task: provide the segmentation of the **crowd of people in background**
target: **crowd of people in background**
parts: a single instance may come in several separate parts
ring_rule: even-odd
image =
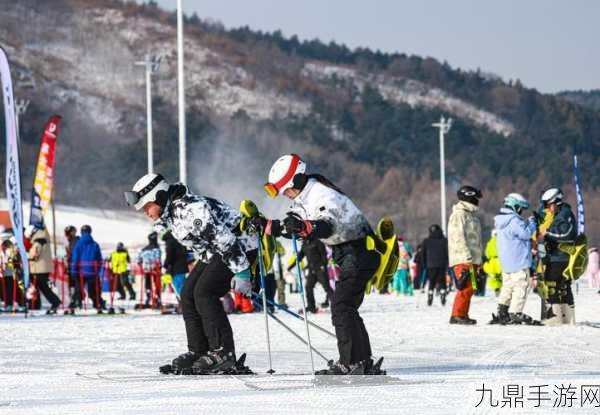
[[[439,224],[431,224],[428,235],[415,249],[401,237],[397,237],[398,266],[391,280],[378,293],[412,297],[415,291],[426,293],[428,306],[433,306],[435,297],[443,307],[450,291],[457,290],[450,314],[450,324],[477,324],[469,315],[472,295],[486,295],[486,286],[497,298],[497,313],[492,315],[492,324],[540,324],[523,312],[527,298],[532,291],[539,295],[542,303],[541,318],[546,324],[575,323],[575,307],[570,275],[574,256],[564,249],[563,244],[573,245],[578,238],[575,218],[560,189],[547,189],[540,198],[541,208],[524,217],[531,204],[519,193],[508,194],[502,202],[490,237],[484,246],[481,220],[477,212],[482,191],[470,186],[464,186],[459,189],[448,223],[447,238]],[[74,314],[88,303],[99,313],[125,313],[126,308],[160,310],[164,312],[181,312],[181,293],[187,277],[195,262],[195,257],[168,232],[161,235],[153,232],[148,235],[148,244],[133,256],[121,241],[112,252],[103,256],[100,246],[94,241],[91,225],[83,225],[78,232],[74,226],[66,226],[64,233],[65,257],[59,261],[54,260],[50,236],[46,228],[28,227],[24,233],[28,250],[31,283],[28,290],[23,288],[21,259],[13,237],[6,234],[1,243],[0,268],[2,312],[16,312],[40,309],[42,296],[48,302],[47,314],[56,314],[62,306],[65,314]],[[299,291],[295,278],[295,265],[298,260],[304,271],[307,304],[306,313],[318,313],[327,308],[334,294],[336,277],[340,273],[329,248],[317,239],[302,243],[298,258],[287,255],[283,244],[276,239],[274,257],[266,273],[265,290],[269,301],[287,308],[286,295]],[[252,312],[262,306],[232,290],[221,299],[226,312]],[[595,287],[600,288],[600,272],[598,248],[588,249],[588,265],[584,276]],[[58,273],[63,274],[69,295],[60,297],[54,288]],[[164,304],[163,293],[166,289],[172,292],[176,303]],[[314,296],[317,285],[322,288],[323,297],[318,302]],[[260,292],[260,283],[254,280],[253,291]],[[276,308],[269,305],[270,312]]]

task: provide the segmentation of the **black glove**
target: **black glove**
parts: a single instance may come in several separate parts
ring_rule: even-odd
[[[259,215],[258,215],[248,218],[247,219],[248,229],[253,232],[260,231],[261,234],[263,230],[264,230],[267,223],[267,219]]]
[[[306,238],[310,232],[308,224],[309,222],[303,220],[298,214],[289,212],[283,221],[283,225],[285,230],[287,234],[294,234],[299,236],[303,238]]]

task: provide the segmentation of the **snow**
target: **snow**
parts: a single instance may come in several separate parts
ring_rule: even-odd
[[[487,111],[481,109],[465,101],[452,96],[448,93],[438,88],[431,87],[421,82],[407,78],[378,75],[361,75],[358,71],[344,66],[315,63],[306,63],[302,72],[305,75],[327,80],[333,77],[350,79],[360,91],[368,84],[374,85],[385,99],[398,103],[404,103],[414,107],[437,108],[461,118],[467,119],[477,125],[482,126],[494,132],[507,136],[511,135],[515,129],[511,123]]]
[[[251,390],[238,379],[227,377],[159,377],[154,381],[88,379],[75,374],[138,375],[155,375],[158,367],[186,349],[184,326],[180,316],[158,316],[149,311],[137,312],[130,310],[126,316],[72,317],[38,315],[26,319],[21,315],[0,314],[0,385],[0,413],[4,415],[69,414],[223,414],[240,413],[249,414],[359,414],[536,413],[564,412],[565,408],[554,408],[556,385],[575,385],[579,396],[580,385],[600,385],[600,338],[592,323],[600,324],[600,295],[582,284],[576,297],[578,325],[561,327],[493,326],[485,325],[496,306],[495,297],[473,298],[471,316],[481,323],[474,327],[450,326],[448,322],[453,296],[444,308],[437,302],[431,307],[425,306],[425,294],[417,293],[415,297],[367,295],[360,312],[370,333],[374,354],[385,356],[385,367],[391,375],[411,383],[396,385],[361,387],[304,388],[266,391]],[[262,314],[231,315],[238,352],[247,351],[249,367],[264,374],[268,368]],[[308,372],[310,367],[305,347],[270,319],[274,368],[278,374]],[[494,392],[494,399],[502,400],[502,387],[517,385],[525,387],[523,410],[492,408],[484,403],[477,408],[483,384]],[[336,357],[335,341],[318,331],[311,330],[312,345],[327,356]],[[541,408],[534,408],[529,388],[535,385],[548,385],[549,402],[542,402]],[[304,336],[303,323],[279,311],[278,317]],[[598,409],[575,400],[569,411],[577,413],[597,413]],[[525,312],[539,317],[539,299],[531,294]],[[271,386],[295,384],[280,376],[273,379],[255,379]],[[310,317],[315,322],[331,330],[330,313]],[[288,295],[288,302],[299,307],[299,295]],[[315,355],[315,364],[321,368],[324,363]],[[317,302],[324,294],[317,291]]]

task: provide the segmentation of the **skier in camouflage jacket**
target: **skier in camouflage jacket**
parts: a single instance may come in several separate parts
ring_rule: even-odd
[[[186,329],[189,351],[173,360],[172,368],[177,372],[195,369],[204,372],[216,372],[225,371],[233,367],[236,361],[232,329],[220,300],[232,287],[246,296],[251,296],[251,263],[256,257],[256,243],[240,231],[241,214],[224,202],[211,198],[191,194],[184,184],[169,185],[160,174],[147,174],[137,181],[132,191],[125,193],[126,200],[138,210],[143,209],[146,215],[155,221],[155,228],[159,231],[169,230],[178,242],[195,253],[199,260],[185,281],[181,294],[182,311]]]

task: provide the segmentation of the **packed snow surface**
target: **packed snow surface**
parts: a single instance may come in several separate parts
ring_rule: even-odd
[[[259,377],[253,381],[270,388],[283,387],[279,390],[258,391],[250,389],[241,379],[224,376],[200,377],[158,376],[157,368],[187,349],[182,317],[174,315],[158,315],[149,310],[138,312],[129,309],[125,316],[31,316],[0,314],[0,414],[11,414],[229,414],[356,414],[571,413],[598,413],[600,402],[583,404],[582,385],[600,385],[600,330],[594,326],[600,325],[600,295],[582,283],[576,296],[578,322],[576,326],[548,327],[514,326],[502,327],[485,324],[496,307],[494,296],[473,298],[471,316],[481,323],[474,327],[450,326],[448,322],[453,294],[444,308],[437,299],[432,308],[425,305],[426,295],[419,292],[415,297],[397,297],[393,295],[367,296],[360,312],[370,333],[374,355],[385,356],[385,367],[390,375],[407,383],[382,386],[307,388],[310,376],[281,376],[309,372],[310,365],[305,346],[270,319],[273,365],[277,375],[273,378]],[[264,374],[268,370],[263,314],[231,315],[238,353],[248,352],[247,364],[256,372]],[[336,341],[316,330],[310,330],[314,346],[326,356],[336,358]],[[521,386],[523,407],[501,409],[504,387],[508,395],[508,385]],[[545,385],[548,399],[536,409],[531,387]],[[292,317],[278,311],[278,317],[304,336],[304,324]],[[539,298],[531,293],[525,312],[539,318]],[[559,402],[559,386],[573,386],[575,400]],[[315,322],[331,330],[329,312],[310,317]],[[489,394],[480,405],[483,385],[490,390],[499,407],[490,407]],[[298,294],[291,294],[287,301],[295,308],[300,306]],[[320,369],[326,363],[315,355],[315,363]],[[128,375],[149,375],[140,379],[122,377]],[[324,295],[317,291],[317,302]]]

